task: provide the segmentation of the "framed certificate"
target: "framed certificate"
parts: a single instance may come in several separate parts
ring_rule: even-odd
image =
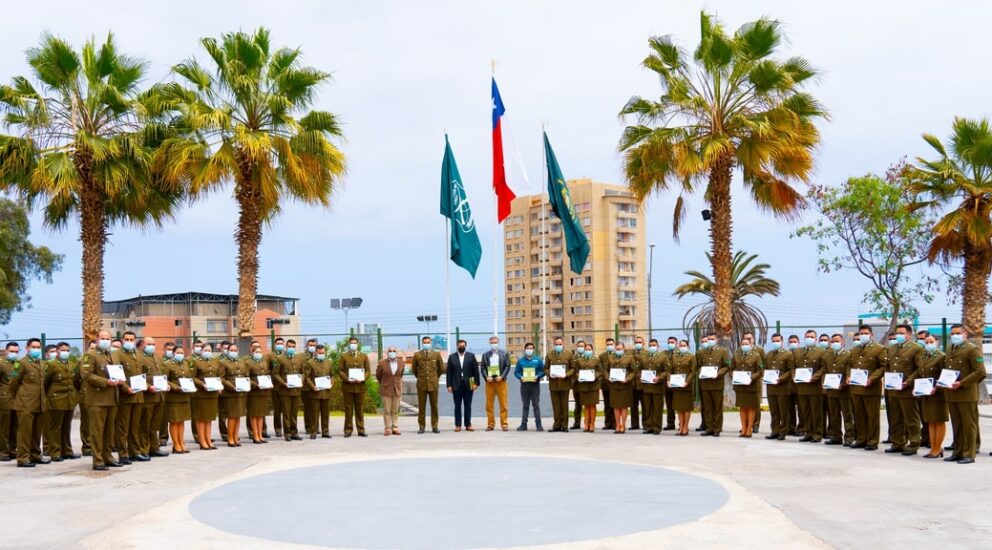
[[[763,376],[763,383],[770,385],[778,385],[780,375],[779,370],[770,369],[764,371]]]
[[[686,383],[686,374],[671,374],[669,378],[669,386],[672,388],[685,388],[687,384]]]
[[[944,388],[950,388],[957,382],[960,375],[960,371],[949,369],[943,369],[938,380],[937,385]]]
[[[625,382],[626,376],[626,369],[622,368],[611,368],[609,374],[609,382]]]
[[[193,381],[192,378],[182,377],[177,379],[181,389],[183,393],[195,393],[197,390]]]
[[[164,392],[169,390],[169,388],[167,380],[167,376],[163,375],[154,375],[153,378],[153,387],[158,391]]]
[[[642,383],[647,384],[655,384],[654,379],[657,375],[655,370],[642,370],[640,379]]]
[[[258,385],[260,389],[272,389],[273,385],[272,380],[270,375],[258,375],[256,380]]]
[[[716,379],[718,371],[718,367],[716,366],[707,365],[700,368],[700,379]]]
[[[854,386],[859,386],[863,387],[867,386],[868,380],[868,371],[864,369],[851,369],[850,374],[850,378],[849,383]]]
[[[122,382],[126,381],[125,372],[122,365],[116,365],[112,364],[106,366],[108,377],[109,380],[113,381]]]
[[[886,390],[901,390],[903,385],[903,374],[899,372],[886,372],[884,375],[884,385]]]
[[[206,390],[211,392],[223,390],[223,385],[219,377],[204,377],[204,383]]]
[[[592,369],[581,369],[578,373],[578,382],[595,382],[595,371]]]
[[[732,381],[733,385],[750,385],[752,381],[751,377],[752,373],[749,371],[734,370],[733,375]]]
[[[536,379],[536,367],[524,367],[522,370],[522,382],[534,382]]]
[[[288,388],[293,389],[298,388],[302,388],[302,374],[287,374],[286,379],[286,383]]]
[[[811,368],[797,368],[795,371],[795,383],[810,383],[812,379],[813,369]]]
[[[237,392],[250,392],[251,388],[250,383],[250,379],[247,377],[235,377],[235,388]]]
[[[550,376],[553,378],[564,378],[566,373],[566,366],[559,364],[552,364],[550,367]]]
[[[494,378],[500,376],[500,368],[498,364],[488,366],[487,371],[489,377]]]
[[[327,390],[331,389],[331,380],[330,376],[321,376],[314,378],[314,385],[317,390]]]
[[[823,388],[830,390],[839,390],[842,380],[842,374],[838,373],[828,373],[824,375],[823,384]]]
[[[365,370],[362,368],[349,368],[348,373],[349,380],[357,382],[361,382],[365,380]]]
[[[919,378],[914,380],[913,396],[921,397],[930,396],[934,389],[934,378]]]
[[[147,391],[148,388],[146,375],[139,375],[131,376],[128,383],[132,391],[136,393],[141,392]]]

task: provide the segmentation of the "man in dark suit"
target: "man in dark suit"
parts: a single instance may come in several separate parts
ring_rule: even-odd
[[[474,431],[471,422],[471,406],[473,393],[478,386],[481,376],[479,365],[473,353],[465,351],[468,343],[460,338],[457,342],[457,353],[450,354],[447,359],[446,375],[448,392],[453,394],[455,409],[455,432],[461,431],[463,417],[462,406],[464,403],[464,422],[467,431]]]

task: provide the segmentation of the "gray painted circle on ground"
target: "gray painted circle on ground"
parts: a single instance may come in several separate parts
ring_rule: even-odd
[[[275,541],[332,547],[429,550],[550,544],[602,538],[664,528],[708,515],[724,505],[729,495],[722,485],[701,477],[662,468],[598,461],[532,457],[442,457],[337,463],[264,474],[225,484],[196,497],[188,507],[193,517],[213,527],[230,533]]]

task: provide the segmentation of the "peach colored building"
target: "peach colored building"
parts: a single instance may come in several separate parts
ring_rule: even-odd
[[[215,294],[195,292],[139,296],[123,300],[103,302],[101,328],[117,334],[130,330],[140,336],[151,336],[162,342],[167,341],[180,342],[188,346],[195,337],[216,346],[222,340],[235,340],[238,330],[236,317],[238,300],[238,295]],[[258,295],[252,334],[260,341],[265,349],[269,348],[269,337],[273,330],[276,335],[300,335],[300,321],[297,305],[298,299],[268,295]]]

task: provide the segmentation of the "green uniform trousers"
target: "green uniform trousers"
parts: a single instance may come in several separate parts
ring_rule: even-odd
[[[606,381],[601,382],[602,398],[605,413],[604,416],[604,424],[603,429],[608,431],[616,429],[615,422],[615,416],[611,413],[612,409],[609,386]]]
[[[89,408],[84,405],[81,402],[79,406],[80,410],[80,417],[79,432],[81,443],[81,448],[84,455],[91,452],[90,437]]]
[[[770,394],[767,396],[769,405],[771,420],[771,434],[783,437],[789,434],[790,401],[790,395],[786,394]]]
[[[828,410],[828,418],[827,437],[833,440],[851,444],[856,440],[856,433],[853,412],[851,396],[841,397],[833,397],[828,394],[827,398]]]
[[[718,389],[716,390],[700,390],[701,397],[704,414],[706,431],[714,434],[718,434],[722,431],[723,425],[723,407],[724,389]]]
[[[553,430],[563,431],[568,429],[568,411],[569,413],[568,402],[569,390],[564,390],[550,391],[553,413]]]
[[[573,428],[579,429],[582,416],[582,408],[579,389],[577,384],[572,384],[572,395],[574,404],[573,407]]]
[[[308,426],[305,419],[305,427],[309,435],[317,435],[318,431],[322,435],[326,436],[330,435],[329,424],[329,411],[330,399],[318,399],[310,398],[307,403],[307,410],[311,419],[310,423]]]
[[[226,400],[222,397],[218,399],[218,415],[217,422],[221,439],[228,439],[228,430],[226,420],[227,420],[226,407]]]
[[[438,399],[438,392],[435,390],[430,391],[426,390],[418,390],[418,423],[421,430],[425,429],[426,415],[426,407],[429,401],[431,412],[431,425],[432,429],[437,429],[439,420],[437,407]]]
[[[852,395],[852,403],[854,411],[855,421],[857,436],[855,443],[871,447],[876,447],[879,443],[880,423],[880,414],[881,396],[877,395]]]
[[[59,458],[65,458],[73,454],[71,443],[71,427],[73,411],[63,410],[50,410],[45,413],[44,427],[45,435],[45,448],[46,452],[52,459]]]
[[[285,437],[298,436],[298,417],[300,405],[300,398],[297,394],[293,396],[283,395],[278,397],[281,403],[282,417],[282,432]]]
[[[130,403],[118,405],[116,425],[116,447],[121,458],[132,458],[140,454],[139,447],[139,434],[142,416],[144,415],[144,408],[143,403]]]
[[[357,429],[358,433],[365,433],[364,414],[364,404],[365,392],[346,393],[343,393],[345,412],[344,434],[351,434],[353,431],[353,426]],[[436,427],[436,408],[432,410],[432,421]],[[434,402],[436,405],[436,392],[433,392],[435,396]]]
[[[16,458],[18,464],[23,464],[31,462],[40,462],[42,458],[41,446],[43,419],[43,413],[39,412],[35,412],[17,411],[18,427],[16,442]]]
[[[142,422],[139,431],[139,449],[140,453],[147,456],[152,452],[158,452],[160,445],[160,433],[163,417],[167,422],[166,407],[165,402],[143,403],[144,412],[141,418]]]
[[[313,392],[303,390],[301,393],[301,401],[304,405],[303,413],[305,433],[310,434],[315,433],[313,423],[313,413],[310,405],[311,401],[315,401],[312,398]],[[315,428],[319,429],[319,425]]]
[[[282,436],[283,428],[282,397],[279,395],[273,395],[272,403],[273,411],[273,428],[275,432],[275,436],[278,437]]]
[[[94,466],[104,465],[114,461],[112,450],[116,433],[117,406],[92,406],[87,409],[89,413],[89,436]]]
[[[921,420],[918,406],[918,399],[911,397],[891,397],[888,403],[891,409],[889,431],[889,439],[894,447],[912,451],[919,450],[921,439]]]
[[[660,433],[662,429],[662,425],[664,414],[665,401],[663,392],[654,393],[652,392],[644,392],[645,403],[644,404],[645,408],[646,420],[644,428],[654,433]]]
[[[664,392],[666,408],[666,427],[673,428],[675,427],[676,412],[673,406],[674,398],[673,390],[666,385],[665,392]],[[758,421],[756,419],[756,426]]]
[[[964,458],[975,458],[977,452],[978,438],[978,409],[977,402],[947,402],[948,409],[953,431],[953,456]]]
[[[0,410],[0,455],[9,459],[13,459],[16,454],[17,426],[17,412],[9,409]]]
[[[799,395],[800,415],[803,420],[803,425],[805,428],[805,436],[809,437],[815,441],[822,441],[823,433],[823,395],[812,394],[814,395]]]
[[[639,429],[644,420],[644,394],[643,389],[632,388],[633,397],[630,409],[630,429]]]

